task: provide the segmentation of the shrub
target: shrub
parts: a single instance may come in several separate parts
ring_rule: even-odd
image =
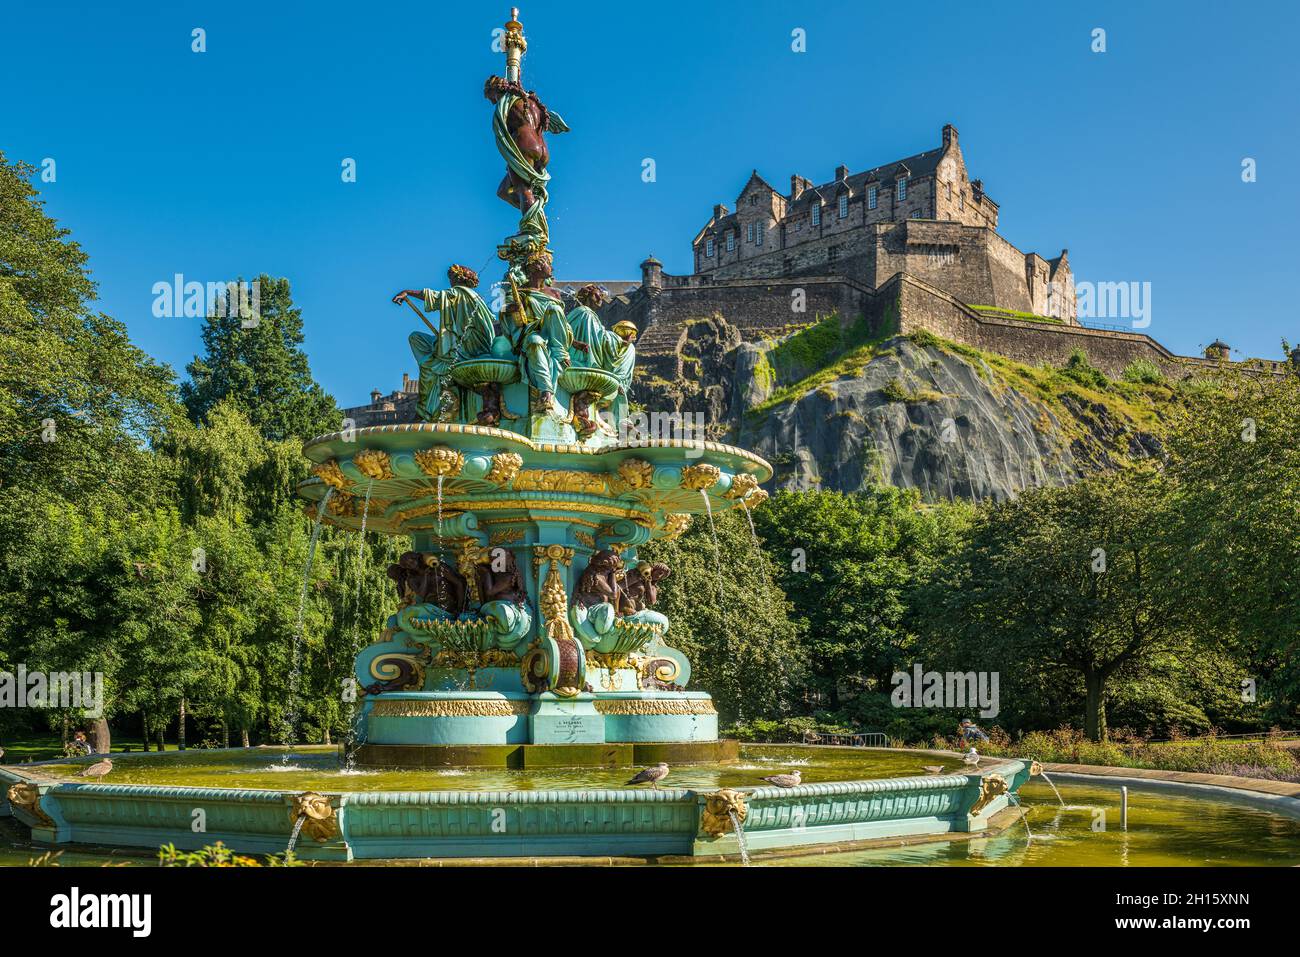
[[[907,402],[913,397],[906,390],[899,379],[896,377],[891,379],[880,391],[885,400],[892,403],[897,402]]]
[[[1111,381],[1099,370],[1092,366],[1086,353],[1080,348],[1075,348],[1060,371],[1061,375],[1086,387],[1105,391]]]
[[[1123,381],[1142,384],[1158,384],[1164,381],[1164,375],[1158,366],[1150,360],[1143,358],[1138,358],[1127,364],[1122,373]]]

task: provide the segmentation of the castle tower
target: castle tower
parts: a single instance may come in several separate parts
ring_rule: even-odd
[[[656,293],[663,288],[662,269],[662,263],[651,255],[640,264],[642,276],[642,287],[650,294]]]

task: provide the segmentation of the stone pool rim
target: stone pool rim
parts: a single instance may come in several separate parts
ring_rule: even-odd
[[[697,832],[690,848],[619,852],[476,854],[387,853],[355,855],[345,841],[328,847],[306,842],[302,859],[310,862],[350,861],[435,866],[570,864],[623,865],[726,862],[738,860],[739,850],[734,834],[708,835]],[[1144,792],[1166,790],[1231,804],[1243,804],[1286,817],[1300,819],[1300,785],[1261,779],[1148,769],[1043,762],[1041,768],[1058,779],[1092,784],[1131,785]],[[201,794],[240,795],[261,806],[287,810],[301,790],[198,788],[185,786],[86,784],[42,774],[41,766],[68,764],[69,758],[56,758],[45,762],[0,766],[0,816],[11,815],[32,829],[33,844],[103,849],[150,859],[157,833],[144,843],[77,840],[50,830],[21,809],[13,810],[7,800],[8,785],[17,781],[38,785],[42,795],[53,790],[60,794],[155,794],[183,799]],[[539,791],[436,791],[321,792],[338,808],[385,804],[392,797],[445,805],[486,805],[491,799],[510,806],[573,803],[602,804],[602,796],[626,807],[665,811],[695,802],[698,810],[715,792],[680,788],[645,791],[594,788]],[[1025,811],[1002,794],[989,803],[978,817],[965,820],[967,827],[923,828],[910,833],[855,836],[843,827],[818,835],[819,840],[788,841],[788,834],[749,848],[753,858],[795,857],[992,836],[1016,824]],[[982,778],[1007,773],[1012,793],[1029,778],[1032,760],[988,755],[977,772],[811,784],[788,790],[767,787],[735,788],[755,807],[764,802],[878,792],[897,794],[941,783],[950,790],[979,789]],[[932,749],[750,742],[744,747],[765,750],[786,749],[900,753],[919,756],[960,757],[957,752]],[[246,853],[279,853],[284,838],[279,828],[261,836],[261,846],[244,848]],[[204,749],[202,753],[280,751],[282,746],[267,748]],[[321,751],[332,746],[299,745],[287,750]],[[208,834],[208,844],[223,837]],[[177,755],[175,751],[149,755]]]
[[[733,859],[741,852],[730,811],[736,811],[751,853],[778,853],[823,845],[843,848],[994,833],[1018,819],[1019,813],[1004,814],[1033,768],[1029,760],[990,758],[982,768],[950,774],[863,778],[782,788],[551,789],[523,791],[318,791],[77,782],[42,774],[39,765],[0,768],[0,810],[31,828],[33,842],[52,845],[90,845],[152,849],[171,842],[186,850],[221,841],[239,854],[283,853],[291,826],[306,796],[324,804],[328,820],[297,848],[303,861],[400,860],[423,858]],[[893,751],[917,756],[937,753],[929,750],[831,747],[844,752]],[[757,750],[810,750],[805,744],[758,744]],[[195,834],[188,824],[198,808],[203,808],[206,830]],[[500,819],[510,822],[498,830],[488,823]],[[7,792],[16,784],[12,806]]]

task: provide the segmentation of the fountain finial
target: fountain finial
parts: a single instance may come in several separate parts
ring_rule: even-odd
[[[522,25],[518,18],[519,12],[517,7],[512,7],[510,19],[505,25],[504,45],[506,57],[506,79],[513,83],[521,83],[521,72],[520,67],[522,55],[527,49],[527,44],[522,31]]]

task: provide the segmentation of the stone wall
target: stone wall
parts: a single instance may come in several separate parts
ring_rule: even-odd
[[[1154,339],[1142,333],[1094,329],[1063,323],[1037,322],[1004,317],[983,316],[945,292],[909,275],[896,275],[877,292],[877,296],[894,298],[898,305],[900,333],[909,334],[925,329],[937,336],[1031,365],[1041,364],[1063,365],[1075,349],[1083,349],[1091,364],[1113,378],[1118,378],[1126,367],[1138,358],[1152,361],[1166,377],[1177,380],[1218,367],[1218,360],[1175,355]],[[1284,363],[1257,360],[1264,371],[1281,373]]]

